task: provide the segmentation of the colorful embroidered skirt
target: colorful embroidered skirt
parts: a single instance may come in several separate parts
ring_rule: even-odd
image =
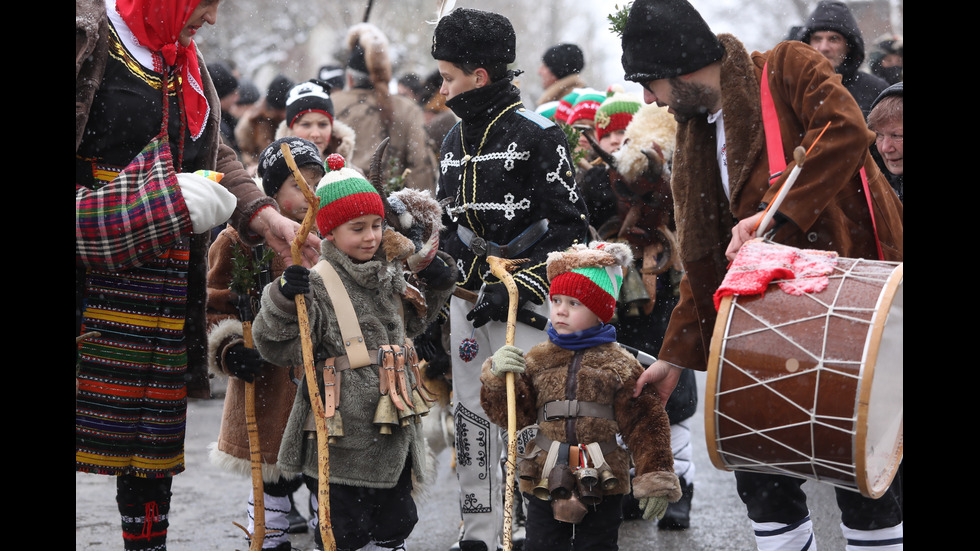
[[[100,336],[83,342],[78,348],[79,386],[76,401],[76,470],[104,474],[127,474],[145,477],[171,476],[184,470],[183,450],[186,416],[185,374],[187,363],[184,329],[188,260],[187,244],[183,243],[138,268],[115,273],[90,271],[86,274],[86,299],[81,332],[98,331]]]

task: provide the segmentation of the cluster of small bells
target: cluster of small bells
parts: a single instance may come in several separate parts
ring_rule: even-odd
[[[421,417],[428,415],[429,409],[427,402],[434,403],[436,400],[419,381],[418,357],[413,347],[407,347],[398,351],[385,351],[384,354],[404,354],[405,361],[402,365],[402,369],[408,366],[415,375],[415,379],[412,384],[410,393],[404,388],[388,388],[385,383],[386,378],[382,372],[382,393],[375,411],[374,424],[378,427],[381,434],[392,434],[393,427],[400,426],[404,427],[412,423],[421,424]],[[397,374],[392,380],[405,381],[405,374]],[[397,368],[384,366],[380,357],[381,370]]]

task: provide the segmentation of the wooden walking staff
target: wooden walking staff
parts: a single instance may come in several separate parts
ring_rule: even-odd
[[[256,404],[255,385],[254,381],[245,383],[246,425],[248,438],[253,492],[253,502],[254,528],[250,538],[250,551],[260,551],[264,542],[265,532],[264,485],[262,473],[262,458],[257,420],[255,410]],[[251,330],[251,320],[242,320],[244,345],[247,348],[254,348]]]
[[[513,519],[514,485],[516,477],[516,401],[515,380],[513,372],[505,372],[508,420],[508,448],[504,511],[503,550],[510,551],[512,547],[512,529]],[[530,259],[505,259],[488,255],[487,261],[493,274],[504,284],[508,291],[509,301],[505,343],[511,347],[514,343],[516,330],[518,303],[518,289],[510,273],[518,266]]]
[[[317,442],[319,473],[317,494],[319,527],[325,551],[335,551],[336,543],[333,538],[329,507],[329,448],[328,444],[329,432],[326,422],[325,410],[316,379],[310,327],[304,294],[297,294],[295,298],[304,364],[304,370],[317,432]],[[319,205],[319,198],[314,195],[295,162],[288,145],[284,143],[281,147],[284,157],[298,185],[310,206],[307,211],[301,226],[291,246],[293,264],[302,264],[301,250],[312,227]]]
[[[243,530],[250,541],[250,551],[261,551],[265,536],[264,484],[262,470],[262,457],[259,431],[256,412],[256,393],[254,379],[252,382],[244,381],[246,426],[249,448],[253,501],[253,532],[249,534],[246,528],[237,523],[233,523]],[[265,258],[257,261],[251,249],[235,248],[242,256],[234,258],[232,276],[229,287],[238,297],[238,308],[242,329],[243,344],[248,349],[254,348],[251,328],[255,310],[254,295],[259,268],[256,264],[266,262]],[[242,262],[236,262],[240,257]]]

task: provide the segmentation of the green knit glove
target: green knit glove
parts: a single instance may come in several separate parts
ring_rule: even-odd
[[[642,512],[642,518],[645,520],[658,520],[664,516],[668,505],[668,500],[666,496],[661,496],[657,497],[647,497],[639,499],[639,507]]]
[[[492,374],[498,377],[503,377],[505,373],[510,372],[517,374],[522,374],[525,370],[525,364],[523,351],[517,347],[506,345],[496,351],[493,355],[490,369]]]

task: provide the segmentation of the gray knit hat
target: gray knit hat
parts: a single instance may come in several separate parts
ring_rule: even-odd
[[[678,76],[696,71],[722,58],[725,52],[720,42],[697,11],[685,0],[636,0],[630,10],[622,37],[622,62],[626,80],[643,83]]]

